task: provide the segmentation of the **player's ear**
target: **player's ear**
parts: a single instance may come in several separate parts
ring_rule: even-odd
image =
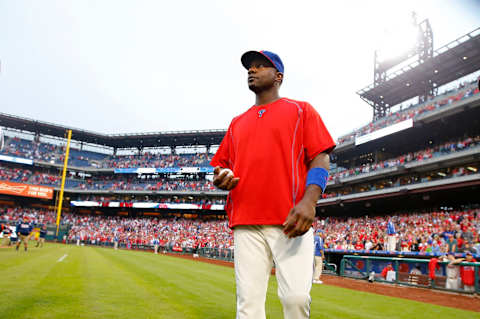
[[[279,72],[278,73],[277,71],[276,76],[275,82],[278,83],[279,87],[282,84],[283,80],[283,73]]]

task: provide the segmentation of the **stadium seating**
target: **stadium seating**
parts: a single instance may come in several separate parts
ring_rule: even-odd
[[[78,167],[107,168],[128,168],[151,167],[159,168],[178,167],[207,167],[213,155],[201,153],[195,154],[158,154],[147,152],[137,155],[109,155],[90,151],[80,150],[73,147],[70,151],[70,165]],[[431,100],[422,104],[409,106],[408,108],[393,113],[384,118],[372,122],[353,132],[339,138],[337,142],[339,145],[353,141],[355,137],[361,136],[410,118],[415,119],[419,116],[451,104],[451,103],[465,99],[480,92],[473,82],[459,85],[457,89],[447,91]],[[6,139],[6,146],[1,153],[14,156],[51,163],[62,164],[64,157],[64,146],[37,142],[36,142],[15,137]]]
[[[0,180],[6,180],[14,182],[24,183],[28,182],[32,174],[32,171],[25,169],[16,168],[12,168],[1,166],[0,167]]]
[[[428,182],[437,180],[446,179],[470,175],[477,174],[478,167],[462,166],[451,167],[440,171],[437,170],[420,173],[412,173],[404,175],[378,179],[378,180],[360,183],[354,185],[342,187],[341,189],[335,190],[327,189],[324,198],[330,198],[339,196],[378,190],[401,186]]]
[[[434,147],[425,149],[415,152],[401,155],[401,156],[376,163],[367,164],[353,168],[348,169],[340,167],[335,170],[332,173],[329,178],[330,181],[334,181],[338,178],[343,178],[360,175],[364,173],[368,173],[405,164],[411,162],[420,162],[432,158],[434,158],[480,146],[480,136],[476,136],[474,137],[470,137],[456,141],[447,142]]]
[[[419,116],[451,104],[456,101],[462,100],[480,92],[476,84],[476,80],[471,82],[461,84],[454,90],[450,89],[442,94],[436,96],[434,99],[421,104],[411,105],[407,108],[390,114],[386,117],[370,123],[353,132],[346,134],[338,139],[338,144],[348,143],[352,141],[357,137],[368,134],[388,126],[408,119],[415,119]]]
[[[66,181],[66,188],[85,190],[141,190],[154,191],[158,190],[167,191],[216,191],[212,183],[206,180],[191,180],[181,179],[173,180],[165,178],[142,176],[115,175],[111,174],[82,179],[70,177]],[[432,158],[436,158],[450,154],[475,148],[480,146],[480,136],[473,136],[432,146],[432,147],[375,163],[366,164],[351,168],[338,167],[332,171],[329,180],[332,184],[342,179],[383,170],[413,162],[421,162]],[[104,164],[121,166],[130,165],[207,165],[210,157],[204,154],[188,155],[150,155],[143,156],[141,161],[136,161],[134,156],[130,157],[131,161],[119,162],[104,162]],[[47,172],[25,169],[14,169],[1,165],[2,171],[0,178],[7,180],[49,186],[60,186],[60,174],[53,175]],[[367,190],[371,190],[432,180],[427,177],[417,179],[397,178],[394,182],[386,184],[381,181],[368,185]],[[459,171],[440,177],[445,178],[459,176],[471,173],[459,167]],[[342,194],[365,191],[365,187],[357,186],[357,190],[345,188]],[[325,193],[327,198],[337,196],[337,191]],[[21,139],[19,143],[15,146],[28,145]],[[24,149],[19,153],[25,153]]]

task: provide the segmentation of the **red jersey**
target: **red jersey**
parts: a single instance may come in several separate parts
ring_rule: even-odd
[[[335,144],[318,113],[309,103],[282,98],[269,104],[252,107],[244,113],[233,119],[221,144],[210,164],[231,169],[236,177],[240,178],[239,182],[235,188],[229,192],[226,208],[229,219],[229,226],[234,227],[238,225],[281,225],[285,220],[291,208],[297,204],[304,196],[308,165],[319,153],[332,151]]]

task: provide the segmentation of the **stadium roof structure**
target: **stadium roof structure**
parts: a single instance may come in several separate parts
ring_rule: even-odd
[[[480,27],[438,49],[433,52],[433,57],[421,64],[418,60],[388,75],[383,83],[372,84],[357,92],[363,100],[372,105],[385,105],[391,107],[415,97],[425,94],[425,81],[433,81],[435,87],[439,87],[472,73],[480,69]]]
[[[117,149],[128,148],[163,147],[205,145],[207,146],[220,144],[227,130],[207,130],[185,131],[174,131],[141,133],[119,134],[103,134],[95,132],[44,122],[2,113],[0,113],[0,125],[6,127],[38,134],[64,138],[67,130],[72,129],[72,139],[76,141],[109,147]]]

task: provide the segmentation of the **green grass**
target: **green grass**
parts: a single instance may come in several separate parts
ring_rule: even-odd
[[[235,290],[233,269],[194,261],[142,252],[48,244],[43,248],[32,248],[26,253],[22,250],[17,252],[13,249],[0,249],[0,318],[180,318],[235,318]],[[478,313],[378,295],[325,285],[315,285],[312,289],[312,318],[436,318],[480,318]],[[282,318],[281,306],[276,294],[276,282],[273,276],[270,281],[266,305],[268,318]],[[64,254],[69,255],[61,262],[57,262]]]

